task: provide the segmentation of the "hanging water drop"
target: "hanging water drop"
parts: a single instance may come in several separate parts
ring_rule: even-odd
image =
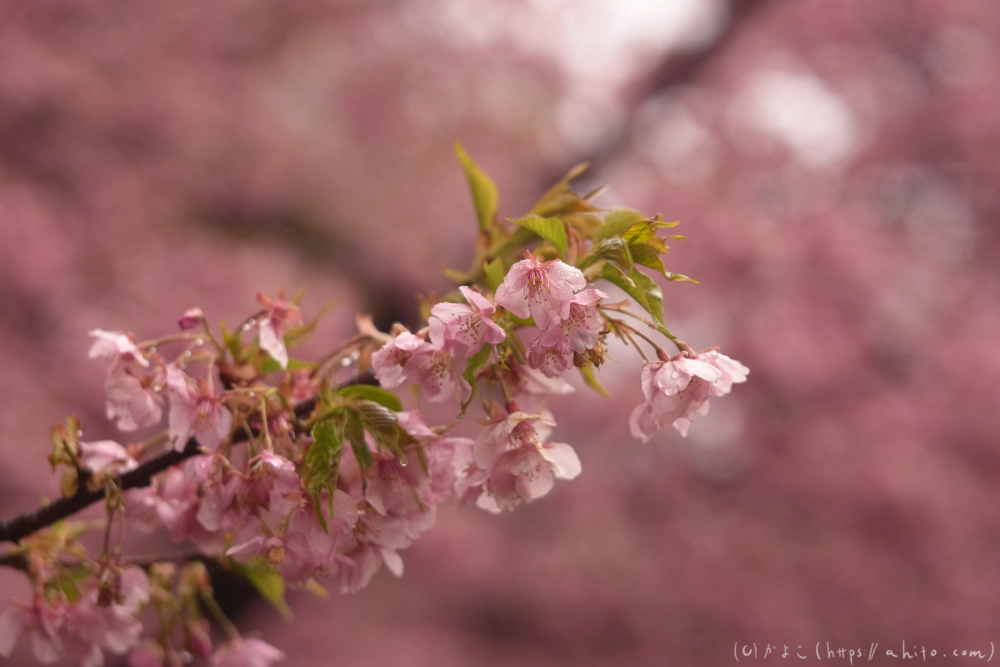
[[[408,464],[407,458],[405,456],[401,455],[399,459],[399,463],[402,467],[406,467]]]

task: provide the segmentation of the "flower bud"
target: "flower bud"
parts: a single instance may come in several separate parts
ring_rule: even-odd
[[[196,327],[204,321],[204,314],[200,308],[192,308],[185,312],[178,320],[178,325],[181,331],[187,331]]]

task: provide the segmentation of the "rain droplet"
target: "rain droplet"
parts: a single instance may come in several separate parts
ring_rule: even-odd
[[[406,467],[408,464],[407,458],[404,456],[400,456],[399,462],[402,467]]]
[[[199,338],[195,340],[195,345],[198,346],[202,345],[204,344],[204,340],[201,338]]]
[[[159,383],[154,383],[150,388],[154,391],[152,392],[158,393],[162,391],[163,389],[163,385]]]
[[[256,394],[252,391],[251,391],[249,392],[248,393],[248,397],[253,398],[255,395]]]
[[[83,432],[81,428],[80,430],[77,430],[76,435],[78,438],[83,436]]]
[[[157,346],[154,345],[149,347],[149,353],[151,354],[156,352]]]
[[[185,358],[188,358],[192,356],[192,354],[191,350],[186,350],[183,354],[182,356]]]
[[[342,367],[346,367],[352,365],[353,361],[350,357],[346,357],[342,359],[341,358],[340,364]]]

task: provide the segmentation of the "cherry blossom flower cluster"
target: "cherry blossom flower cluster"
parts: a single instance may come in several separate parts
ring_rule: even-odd
[[[144,435],[139,441],[83,440],[83,428],[73,416],[53,429],[50,463],[61,475],[62,498],[44,511],[65,520],[88,504],[103,500],[106,512],[102,553],[91,556],[79,539],[94,523],[44,520],[29,514],[10,524],[39,524],[12,537],[0,529],[0,538],[16,542],[3,561],[26,571],[35,596],[0,617],[0,655],[9,656],[17,642],[29,642],[38,661],[47,664],[73,652],[89,667],[103,664],[105,652],[126,654],[134,667],[156,667],[206,659],[212,666],[272,665],[285,655],[259,638],[243,637],[215,603],[206,560],[247,579],[284,613],[284,587],[360,591],[383,568],[399,577],[405,569],[401,553],[434,525],[440,507],[471,504],[492,513],[511,510],[551,493],[557,479],[570,481],[582,473],[581,461],[571,445],[551,439],[556,423],[547,398],[576,391],[565,376],[575,368],[586,385],[605,394],[595,372],[605,361],[608,335],[632,345],[642,361],[641,384],[645,400],[631,415],[630,432],[643,442],[672,426],[684,435],[695,417],[707,414],[709,396],[723,396],[747,377],[748,369],[713,348],[698,354],[669,331],[663,321],[661,287],[640,265],[674,282],[690,279],[667,272],[660,258],[667,246],[657,231],[675,225],[628,209],[601,210],[569,188],[570,175],[544,196],[527,217],[507,222],[497,217],[494,185],[460,149],[479,218],[481,237],[470,272],[448,271],[461,285],[429,307],[424,325],[412,331],[399,323],[387,334],[359,315],[358,332],[317,361],[293,358],[289,352],[315,330],[317,319],[305,320],[297,298],[259,296],[260,309],[233,330],[211,327],[200,309],[187,310],[178,320],[178,332],[145,342],[119,331],[94,330],[90,357],[105,364],[106,414],[122,433]],[[189,551],[139,560],[124,552],[124,522],[142,532],[162,531]],[[483,417],[466,437],[427,423],[419,403],[452,403],[462,418],[478,398]],[[145,633],[139,616],[152,607],[159,628]],[[597,281],[620,290],[629,298],[613,303]],[[414,387],[415,404],[403,405],[406,386]],[[675,345],[680,353],[670,357],[660,342]],[[225,639],[214,643],[211,622]]]

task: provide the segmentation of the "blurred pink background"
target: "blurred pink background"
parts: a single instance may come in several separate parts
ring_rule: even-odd
[[[407,572],[398,581],[385,571],[361,594],[321,600],[293,591],[291,624],[234,582],[220,582],[225,604],[239,624],[286,651],[291,666],[735,665],[734,644],[870,646],[986,649],[1000,638],[1000,344],[1000,288],[996,266],[1000,241],[1000,4],[986,0],[753,0],[567,0],[114,1],[3,0],[0,11],[0,515],[11,516],[59,493],[46,463],[49,426],[75,411],[92,439],[116,436],[103,417],[102,370],[86,359],[91,327],[128,329],[142,339],[170,331],[182,311],[197,304],[215,321],[237,322],[255,309],[254,294],[307,288],[306,311],[340,297],[315,350],[351,333],[355,311],[372,312],[381,328],[416,317],[415,293],[450,290],[440,266],[467,267],[475,237],[474,214],[452,146],[457,137],[500,186],[500,215],[518,216],[574,163],[593,162],[578,189],[607,183],[603,205],[626,204],[682,223],[667,266],[702,283],[664,285],[667,324],[697,348],[717,345],[752,368],[751,376],[682,439],[673,433],[643,446],[628,436],[627,414],[640,399],[638,363],[621,349],[600,374],[614,400],[582,390],[555,403],[559,437],[579,451],[585,474],[543,500],[498,518],[470,508],[442,513],[437,527],[403,555]],[[21,575],[1,572],[3,599],[26,594]]]

